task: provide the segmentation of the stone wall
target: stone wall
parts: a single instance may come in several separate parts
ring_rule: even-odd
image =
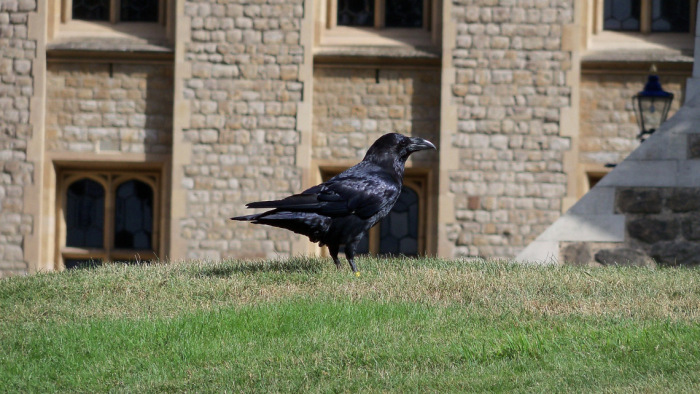
[[[456,134],[451,142],[459,153],[458,170],[450,174],[450,191],[455,194],[455,224],[448,229],[448,237],[455,245],[456,256],[512,257],[560,216],[562,199],[566,194],[567,176],[564,172],[564,153],[570,149],[570,139],[561,135],[561,110],[571,105],[571,89],[567,84],[567,73],[571,68],[571,52],[562,49],[563,26],[573,23],[573,1],[496,2],[489,0],[455,1],[452,6],[456,27],[456,47],[451,55],[456,72],[456,79],[452,91],[458,118]]]
[[[30,123],[30,100],[34,92],[33,72],[35,65],[37,41],[28,37],[28,25],[29,15],[36,11],[36,0],[3,0],[0,4],[0,234],[0,277],[27,272],[28,268],[23,249],[24,237],[32,231],[33,216],[24,212],[24,199],[25,187],[33,181],[32,175],[34,168],[27,160],[27,143],[31,136],[32,130]]]
[[[46,130],[46,145],[48,151],[170,153],[171,148],[173,95],[173,79],[172,66],[160,65],[108,63],[49,63],[47,67]]]
[[[266,257],[289,256],[294,235],[284,230],[229,221],[229,217],[245,213],[244,203],[257,200],[277,198],[301,189],[302,172],[295,162],[301,135],[297,129],[297,111],[302,98],[303,85],[300,81],[300,66],[303,62],[303,47],[300,40],[305,2],[298,0],[281,2],[273,0],[250,2],[241,0],[224,3],[186,1],[182,21],[191,27],[185,47],[184,61],[191,65],[191,76],[184,78],[182,94],[190,107],[189,125],[182,130],[191,155],[188,163],[184,164],[184,178],[181,185],[186,191],[186,218],[179,221],[180,235],[187,244],[186,258]]]
[[[352,162],[361,160],[369,146],[380,136],[391,132],[419,136],[439,145],[440,91],[440,68],[417,69],[409,68],[395,68],[385,67],[315,67],[314,72],[313,128],[313,158],[323,160],[340,160],[347,159]],[[427,155],[419,154],[414,156],[414,162],[423,166],[430,166],[437,162],[438,158],[436,154]]]
[[[700,193],[700,188],[618,188],[616,195],[616,211],[626,215],[626,238],[630,247],[643,251],[659,264],[672,266],[681,265],[691,266],[700,264],[700,201],[697,197]]]
[[[615,243],[595,242],[569,242],[562,245],[561,253],[562,261],[568,264],[597,266],[602,265],[628,265],[649,267],[664,266],[700,266],[700,201],[697,197],[700,193],[700,187],[618,187],[615,191],[614,207],[615,213],[624,215],[624,242]]]
[[[633,109],[632,97],[643,89],[646,79],[646,74],[596,73],[584,73],[581,78],[580,92],[581,120],[579,146],[581,163],[598,164],[619,163],[640,145],[637,137],[640,130]],[[673,115],[683,103],[684,99],[682,95],[685,89],[685,81],[689,75],[665,75],[661,74],[660,77],[664,90],[674,93],[675,97],[669,113],[669,117]]]

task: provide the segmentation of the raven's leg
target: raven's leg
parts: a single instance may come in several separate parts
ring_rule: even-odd
[[[345,249],[345,254],[348,261],[351,267],[353,272],[357,275],[359,275],[359,272],[358,272],[354,262],[355,251],[357,246],[359,242],[359,240],[356,242],[352,242],[348,244],[346,244]]]
[[[339,269],[341,268],[341,263],[338,257],[339,249],[339,245],[328,245],[329,252],[338,270]]]

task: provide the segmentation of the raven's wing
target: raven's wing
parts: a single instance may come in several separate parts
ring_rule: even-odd
[[[280,200],[255,202],[246,205],[250,208],[273,208],[279,211],[304,212],[311,212],[326,216],[345,216],[354,214],[362,218],[368,218],[383,210],[388,204],[392,204],[400,192],[401,185],[384,171],[379,168],[359,164],[353,167],[323,183],[308,189],[301,193]]]

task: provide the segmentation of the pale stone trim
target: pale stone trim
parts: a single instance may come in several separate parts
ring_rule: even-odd
[[[170,239],[167,259],[175,261],[185,259],[187,254],[187,241],[182,237],[181,221],[187,218],[186,190],[181,186],[184,178],[184,165],[191,162],[192,143],[185,141],[183,130],[190,126],[190,100],[183,99],[184,81],[191,76],[191,63],[185,61],[185,49],[190,40],[190,18],[184,15],[184,6],[185,0],[176,0],[175,13],[180,16],[175,22],[175,56],[174,79],[172,158],[171,172],[170,213]]]
[[[452,143],[454,135],[457,129],[457,107],[454,102],[452,91],[456,78],[456,71],[453,65],[452,53],[456,45],[456,26],[452,14],[452,1],[444,1],[442,15],[442,59],[441,92],[439,162],[437,177],[438,187],[437,193],[438,197],[437,208],[437,256],[448,258],[453,257],[454,243],[448,239],[448,227],[455,223],[454,195],[450,190],[450,176],[452,171],[459,170],[459,153]]]
[[[115,37],[139,39],[167,39],[172,40],[174,36],[175,25],[174,0],[158,0],[158,22],[133,22],[123,23],[119,21],[120,5],[121,0],[110,0],[110,18],[107,22],[72,20],[72,0],[46,0],[44,4],[39,5],[40,10],[48,10],[47,27],[46,37],[49,42],[55,39],[70,37],[75,38]]]
[[[568,107],[561,108],[559,119],[559,136],[570,138],[570,149],[563,153],[563,169],[567,177],[566,195],[562,198],[561,211],[563,213],[576,203],[579,197],[577,180],[582,175],[578,165],[579,163],[580,105],[581,59],[581,46],[584,29],[584,5],[580,2],[574,2],[574,23],[562,27],[561,50],[569,52],[571,57],[570,63],[570,69],[566,71],[566,81],[571,90]]]
[[[49,246],[44,232],[50,224],[50,215],[46,215],[47,204],[46,193],[44,186],[46,169],[45,150],[45,132],[46,70],[46,53],[44,49],[46,45],[47,8],[47,0],[38,0],[37,5],[37,11],[29,14],[28,27],[28,38],[36,41],[36,56],[32,61],[33,95],[30,101],[30,122],[32,126],[32,134],[27,144],[27,161],[32,163],[34,168],[33,182],[25,186],[24,195],[24,213],[33,217],[32,232],[24,237],[24,258],[28,265],[29,274],[52,268],[50,256],[47,252]]]
[[[538,259],[546,263],[559,263],[559,243],[568,241],[581,242],[611,242],[620,243],[625,241],[625,214],[614,214],[616,187],[650,187],[655,188],[700,187],[700,161],[688,159],[688,136],[692,134],[697,135],[696,125],[700,119],[700,96],[696,95],[694,99],[686,104],[622,162],[618,165],[563,216],[556,221],[541,234],[516,257],[516,261],[526,262]]]
[[[299,80],[303,85],[302,101],[297,104],[297,120],[296,124],[299,135],[299,141],[296,154],[296,165],[301,171],[301,183],[305,188],[313,185],[312,176],[312,166],[313,100],[313,69],[314,11],[314,0],[304,0],[304,16],[302,20],[300,35],[300,44],[304,49],[304,56],[303,63],[299,65]],[[292,240],[291,251],[292,255],[300,255],[315,254],[317,248],[310,244],[306,238],[295,234]]]
[[[695,61],[693,65],[692,77],[688,79],[687,83],[686,92],[686,103],[690,101],[694,96],[698,92],[700,92],[700,62]],[[696,26],[695,30],[694,39],[694,53],[699,55],[700,51],[700,26]],[[696,22],[700,15],[700,7],[696,11]]]

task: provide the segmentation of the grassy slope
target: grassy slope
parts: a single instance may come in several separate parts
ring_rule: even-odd
[[[303,258],[281,261],[253,262],[192,263],[144,267],[114,267],[0,280],[0,391],[47,391],[56,390],[103,391],[115,388],[131,391],[219,391],[223,389],[273,391],[415,390],[628,391],[698,391],[700,383],[700,270],[674,269],[595,269],[521,266],[495,262],[459,262],[440,260],[359,260],[363,275],[358,279],[346,271],[337,272],[329,261]]]

